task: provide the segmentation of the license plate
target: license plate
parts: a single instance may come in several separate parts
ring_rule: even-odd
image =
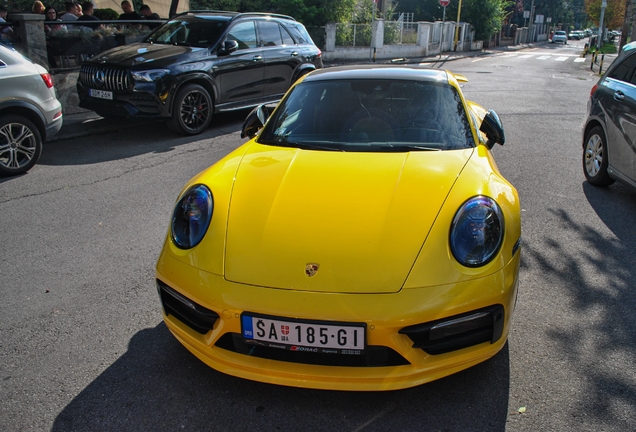
[[[290,320],[260,315],[242,314],[241,319],[243,337],[246,342],[270,347],[295,351],[356,355],[362,354],[365,347],[365,324],[357,323],[344,323],[320,321],[296,320]]]
[[[96,98],[107,99],[112,100],[113,98],[113,93],[110,91],[106,91],[93,89],[89,89],[89,95]]]

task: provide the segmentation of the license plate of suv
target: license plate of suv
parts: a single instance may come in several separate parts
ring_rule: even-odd
[[[366,326],[362,323],[345,323],[321,321],[297,320],[291,320],[280,318],[247,313],[241,315],[242,333],[245,342],[268,347],[308,352],[358,355],[363,353],[365,346],[365,334]]]
[[[107,99],[112,100],[113,98],[113,93],[110,91],[106,91],[93,89],[89,89],[89,95],[96,98]]]

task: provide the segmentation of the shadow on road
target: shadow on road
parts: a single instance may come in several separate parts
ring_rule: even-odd
[[[81,125],[88,135],[82,137],[45,143],[38,164],[54,166],[87,165],[128,158],[143,154],[168,152],[185,143],[207,139],[239,131],[249,110],[240,110],[215,115],[210,127],[200,135],[192,136],[183,136],[170,131],[163,121],[143,119],[99,119],[103,123],[125,123],[120,129],[115,126],[108,127],[103,124],[96,125],[94,130],[90,130],[91,125]],[[246,141],[237,137],[237,144]]]
[[[52,430],[65,432],[94,430],[107,431],[242,430],[304,430],[308,431],[357,430],[371,431],[402,430],[421,430],[504,431],[508,406],[509,372],[508,345],[494,358],[468,370],[438,381],[411,389],[391,392],[361,393],[308,390],[276,386],[239,379],[219,373],[209,368],[184,349],[161,322],[157,327],[140,331],[130,341],[128,351],[79,394],[56,418]]]
[[[636,396],[634,359],[636,355],[636,268],[634,264],[634,251],[636,247],[636,231],[633,226],[636,215],[636,194],[619,184],[606,188],[596,188],[584,181],[582,188],[586,199],[608,230],[599,231],[585,218],[577,220],[564,209],[549,209],[552,228],[542,241],[544,245],[523,245],[527,266],[539,266],[549,290],[556,299],[563,292],[568,303],[557,306],[556,310],[563,309],[563,317],[574,317],[574,320],[563,320],[557,315],[543,317],[549,325],[547,336],[557,344],[557,352],[562,353],[572,373],[580,378],[576,386],[582,386],[581,392],[587,396],[579,404],[565,407],[564,416],[584,417],[600,424],[616,425],[617,430],[635,430],[633,413],[636,408]],[[577,242],[558,241],[560,237],[581,240]]]

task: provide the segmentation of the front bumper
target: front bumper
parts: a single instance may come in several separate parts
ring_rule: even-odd
[[[158,262],[156,275],[159,283],[166,285],[182,296],[211,313],[214,319],[212,330],[197,330],[164,310],[164,319],[168,328],[183,345],[202,361],[218,371],[239,377],[269,383],[299,387],[336,390],[391,390],[412,387],[444,377],[482,362],[495,355],[504,345],[507,339],[517,293],[520,253],[516,254],[511,262],[496,274],[464,283],[413,289],[404,289],[394,294],[333,294],[262,288],[228,282],[221,276],[198,270],[163,253]],[[391,353],[385,365],[343,365],[309,364],[306,356],[299,362],[255,356],[249,351],[228,348],[228,339],[240,339],[241,329],[240,316],[245,311],[290,318],[315,320],[361,322],[366,324],[368,347],[380,347]],[[451,317],[468,315],[477,310],[485,310],[497,306],[504,309],[498,339],[439,354],[431,354],[413,346],[414,342],[408,335],[399,333],[403,329]]]
[[[101,114],[114,116],[147,117],[151,118],[158,117],[170,117],[167,100],[162,101],[159,96],[150,91],[112,91],[113,98],[112,100],[93,97],[88,95],[89,87],[78,81],[77,90],[81,108],[91,110]]]

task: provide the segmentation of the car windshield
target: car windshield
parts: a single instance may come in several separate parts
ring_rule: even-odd
[[[258,139],[259,143],[319,150],[387,152],[393,152],[454,150],[474,147],[475,143],[466,113],[459,94],[453,87],[445,83],[399,80],[363,80],[340,80],[304,82],[294,88],[282,102]]]
[[[227,25],[228,20],[214,20],[208,19],[204,20],[197,18],[188,16],[169,21],[147,37],[145,42],[159,44],[182,45],[196,47],[208,47],[217,42]]]

